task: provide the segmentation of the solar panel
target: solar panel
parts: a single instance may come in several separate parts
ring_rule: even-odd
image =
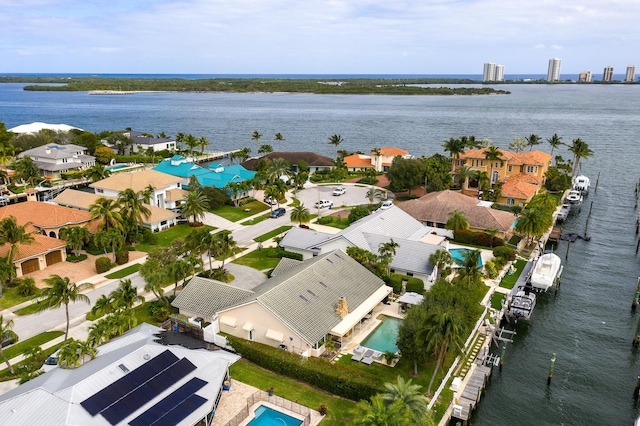
[[[101,412],[102,416],[113,425],[120,422],[144,405],[191,372],[197,368],[187,358],[183,358],[146,382],[143,383],[124,397]]]
[[[178,361],[178,359],[169,349],[165,351],[139,367],[130,372],[107,387],[81,402],[81,406],[93,416],[99,413],[135,389],[141,384],[146,382],[157,374]]]
[[[192,394],[191,396],[155,422],[149,426],[173,426],[177,425],[185,418],[206,402],[208,400],[196,394]]]
[[[197,391],[206,385],[207,382],[198,378],[192,378],[191,380],[182,386],[129,423],[132,426],[142,426],[151,425],[159,420],[168,413],[173,410]]]

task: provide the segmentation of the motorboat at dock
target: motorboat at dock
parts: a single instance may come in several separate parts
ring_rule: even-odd
[[[581,175],[578,176],[574,178],[572,189],[578,191],[583,195],[587,195],[589,191],[590,185],[590,180],[587,176]]]
[[[569,215],[571,209],[571,205],[569,204],[563,204],[559,211],[558,212],[556,217],[556,221],[557,223],[561,223],[566,221]]]
[[[547,253],[539,257],[536,261],[531,274],[530,281],[531,288],[536,291],[546,291],[553,286],[557,284],[561,276],[563,269],[560,258],[555,253]]]
[[[575,210],[574,209],[579,211],[581,208],[582,203],[583,199],[583,196],[581,192],[577,190],[571,190],[565,199],[566,203],[567,201],[571,207],[571,210]]]
[[[506,302],[505,313],[510,322],[513,319],[517,323],[519,319],[529,320],[536,304],[536,294],[529,288],[525,287],[524,289],[520,289],[513,294],[508,295]]]

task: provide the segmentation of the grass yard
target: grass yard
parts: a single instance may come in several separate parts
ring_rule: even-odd
[[[502,309],[501,301],[506,297],[503,293],[495,292],[492,297],[491,300],[491,307],[495,309],[500,310]]]
[[[243,359],[241,359],[229,367],[231,378],[263,390],[273,387],[275,395],[298,403],[317,411],[323,403],[327,408],[327,414],[321,422],[323,426],[343,425],[351,423],[351,415],[355,402],[327,393],[305,384],[261,368]]]
[[[264,215],[253,218],[243,222],[241,222],[241,225],[245,226],[249,226],[257,224],[265,220],[270,219],[270,213]]]
[[[293,227],[291,226],[281,226],[269,232],[255,238],[254,237],[254,241],[259,242],[263,242],[281,234],[291,229]]]
[[[155,244],[150,244],[142,243],[135,246],[135,250],[140,251],[148,252],[157,247],[168,247],[177,237],[185,237],[198,228],[191,227],[187,224],[180,224],[182,225],[177,225],[169,229],[155,234],[157,239]],[[210,231],[217,229],[213,227],[205,225],[204,228]]]
[[[0,381],[5,381],[15,379],[20,377],[21,370],[20,366],[27,365],[28,360],[24,360],[20,362],[12,365],[16,374],[11,374],[8,368],[6,368],[0,371]],[[41,350],[45,359],[47,358],[62,346],[62,342],[56,345],[55,345],[50,348]]]
[[[269,209],[268,205],[255,200],[239,207],[224,205],[212,210],[211,212],[233,222],[237,222]]]
[[[500,286],[501,287],[509,289],[512,289],[514,286],[527,263],[525,260],[517,259],[515,263],[516,270],[512,275],[506,274],[501,281]]]
[[[15,306],[27,301],[31,300],[39,296],[41,290],[37,290],[37,291],[34,295],[25,297],[17,293],[17,287],[10,287],[3,286],[2,291],[2,298],[0,298],[0,308],[5,309]]]
[[[333,216],[325,216],[320,219],[322,221],[322,225],[328,226],[340,229],[345,229],[350,226],[348,218],[344,218]],[[315,222],[318,223],[318,221]]]
[[[5,348],[3,350],[4,355],[9,359],[10,359],[23,353],[32,348],[40,346],[60,336],[64,335],[64,332],[60,331],[47,331],[32,337],[23,341],[19,341],[19,342]]]
[[[38,311],[39,303],[37,302],[32,304],[18,310],[14,311],[14,314],[21,316],[30,315],[35,313]]]
[[[109,279],[120,279],[132,274],[136,272],[140,269],[141,265],[142,264],[134,264],[120,270],[107,275],[105,277]]]
[[[277,255],[281,250],[271,247],[255,250],[233,261],[233,263],[250,267],[260,271],[275,268],[280,260],[280,256]]]

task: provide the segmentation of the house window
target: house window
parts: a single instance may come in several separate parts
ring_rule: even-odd
[[[512,172],[512,165],[509,165],[508,168],[508,172]]]
[[[255,329],[254,331],[253,329],[249,331],[249,340],[252,341],[255,339]]]
[[[68,161],[68,159],[67,158],[63,158],[62,161],[62,163],[67,163]]]
[[[515,202],[513,198],[508,198],[507,201],[507,205],[510,206],[514,206],[515,204]]]
[[[484,166],[484,160],[480,160],[480,166]]]
[[[164,221],[161,221],[160,225],[163,226],[161,225],[166,225],[167,223],[167,222],[165,219]]]
[[[410,277],[412,277],[415,275],[411,272],[407,272],[406,275]]]
[[[390,273],[395,273],[395,269],[390,269]]]
[[[535,166],[527,166],[527,172],[529,173],[533,173],[537,172],[537,167]]]

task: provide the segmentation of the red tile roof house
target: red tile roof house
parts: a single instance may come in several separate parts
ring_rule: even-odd
[[[71,226],[85,226],[91,233],[96,231],[98,223],[90,219],[89,213],[47,203],[34,201],[8,205],[0,208],[0,220],[13,216],[20,226],[28,224],[27,231],[33,233],[35,243],[29,244],[18,244],[14,262],[18,276],[43,269],[50,265],[66,260],[66,242],[58,239],[60,228]],[[0,247],[0,257],[7,257],[10,245],[5,244]]]
[[[378,172],[388,171],[391,165],[393,160],[396,156],[400,156],[404,158],[411,158],[407,151],[399,148],[389,147],[371,150],[371,155],[359,154],[355,154],[344,157],[343,161],[344,161],[349,171],[353,171],[364,170],[370,168],[374,168]]]

